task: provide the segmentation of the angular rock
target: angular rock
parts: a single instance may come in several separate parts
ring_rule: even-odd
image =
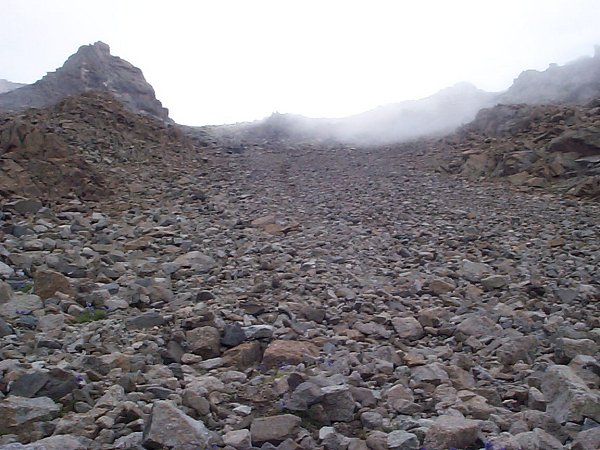
[[[32,312],[43,308],[43,303],[40,297],[36,295],[24,294],[16,294],[13,299],[0,305],[0,317],[7,319],[14,319],[22,316],[31,314]]]
[[[149,311],[136,316],[131,317],[126,320],[126,324],[128,328],[133,329],[143,329],[152,328],[156,326],[162,326],[166,324],[167,320],[159,313],[155,311]]]
[[[430,364],[416,367],[411,370],[412,376],[412,380],[419,385],[426,383],[437,385],[449,381],[449,377],[442,364],[438,363],[432,363]]]
[[[322,400],[318,403],[323,407],[323,410],[331,422],[348,422],[352,421],[354,417],[355,403],[349,388],[346,386],[328,386],[321,389]]]
[[[226,325],[223,331],[223,336],[221,339],[221,344],[227,347],[234,347],[240,344],[246,340],[246,334],[238,322]]]
[[[9,444],[9,446],[0,446],[0,449],[5,450],[16,450],[20,449],[25,450],[87,450],[93,445],[93,441],[83,438],[76,439],[76,437],[68,435],[60,435],[58,436],[51,436],[26,445],[16,444]],[[15,447],[11,447],[11,445],[15,445]]]
[[[583,355],[594,356],[598,351],[599,345],[591,339],[572,339],[564,337],[557,339],[555,350],[555,358],[558,364],[567,364],[574,358],[579,355]]]
[[[13,299],[14,295],[13,291],[10,285],[4,281],[0,280],[0,304],[3,303],[7,302]]]
[[[572,450],[595,450],[600,449],[600,427],[597,427],[579,432],[575,437],[572,444]]]
[[[533,430],[528,432],[520,433],[514,436],[515,439],[523,449],[540,450],[564,450],[564,447],[558,439],[538,427]]]
[[[419,450],[420,446],[418,437],[416,435],[403,430],[396,430],[389,433],[387,439],[387,446],[389,450]]]
[[[186,332],[186,339],[193,353],[200,355],[204,358],[213,358],[220,355],[220,344],[221,338],[218,329],[210,326],[205,326],[203,327],[199,327]]]
[[[6,264],[1,261],[0,262],[0,276],[5,278],[9,278],[13,276],[15,272],[13,268]]]
[[[39,318],[38,321],[37,328],[42,332],[50,332],[57,331],[61,330],[64,326],[65,320],[65,316],[62,314],[48,314]]]
[[[437,418],[433,424],[427,431],[423,444],[424,448],[447,449],[452,447],[457,448],[473,447],[478,440],[479,426],[479,422],[474,420],[457,417],[444,415]]]
[[[502,328],[492,320],[485,316],[472,315],[462,321],[456,328],[457,334],[465,336],[472,336],[478,338],[484,336],[493,336],[502,331]]]
[[[262,352],[260,344],[255,341],[253,342],[246,342],[228,350],[223,354],[223,358],[226,365],[235,366],[239,369],[243,370],[258,364],[262,361]]]
[[[294,390],[288,402],[286,402],[286,409],[293,411],[307,411],[309,407],[321,401],[324,394],[319,386],[309,381],[299,384]]]
[[[199,251],[191,251],[176,258],[173,262],[178,268],[185,267],[191,267],[201,273],[208,272],[216,266],[216,261],[211,257]]]
[[[319,348],[312,343],[301,341],[273,340],[264,352],[262,363],[268,368],[275,367],[282,365],[295,365],[312,359],[318,356],[319,352]]]
[[[62,274],[58,272],[47,270],[39,270],[34,273],[34,293],[45,300],[46,299],[54,296],[56,292],[60,292],[74,299],[76,293],[75,289],[72,286],[70,280]]]
[[[580,422],[586,417],[590,418],[600,423],[600,394],[589,389],[585,383],[569,366],[559,365],[555,365],[549,367],[546,371],[542,380],[542,391],[548,402],[546,412],[556,419],[560,423],[564,423],[568,421],[575,422]]]
[[[14,334],[14,330],[13,329],[4,319],[0,318],[0,338],[9,335]]]
[[[246,450],[253,446],[252,445],[251,434],[249,430],[245,429],[231,431],[223,435],[223,440],[224,444],[235,448],[239,450]]]
[[[392,320],[392,324],[397,334],[401,339],[416,340],[421,339],[425,334],[422,326],[418,320],[413,317],[398,317],[393,319]]]
[[[188,416],[168,401],[156,401],[153,406],[149,417],[143,431],[143,445],[147,448],[175,448],[183,450],[196,450],[199,448],[209,448],[213,438],[212,434],[206,427],[202,421],[196,420]]]
[[[10,208],[17,212],[17,213],[22,215],[33,214],[37,213],[43,206],[42,202],[36,199],[21,199],[10,205]]]
[[[290,437],[294,437],[297,432],[302,420],[297,416],[289,414],[280,415],[254,419],[251,425],[250,430],[253,444],[257,444],[266,442],[277,443],[281,442]]]
[[[455,289],[454,285],[444,280],[440,279],[434,279],[429,283],[428,287],[431,292],[436,295],[441,295],[446,294],[451,292]]]
[[[16,396],[10,396],[0,401],[0,417],[3,417],[0,421],[0,434],[21,434],[26,433],[31,430],[34,424],[39,421],[54,419],[60,413],[61,407],[51,399],[47,397],[28,398]]]
[[[482,285],[484,289],[489,290],[500,289],[508,285],[508,280],[506,276],[500,275],[491,275],[491,276],[484,278],[480,280]]]

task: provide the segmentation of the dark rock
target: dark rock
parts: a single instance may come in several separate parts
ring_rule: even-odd
[[[234,347],[240,344],[246,340],[246,335],[240,324],[236,322],[232,324],[226,324],[224,328],[223,335],[221,339],[221,344],[227,347]]]
[[[14,334],[14,330],[13,329],[4,319],[0,318],[0,337],[3,337],[9,335]]]

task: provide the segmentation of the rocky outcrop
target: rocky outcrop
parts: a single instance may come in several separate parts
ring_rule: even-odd
[[[177,127],[151,117],[134,114],[123,107],[120,102],[107,93],[89,92],[78,96],[68,97],[53,106],[42,109],[32,109],[22,113],[0,115],[0,163],[3,175],[0,181],[0,199],[15,196],[47,200],[73,195],[79,198],[99,199],[123,187],[118,178],[124,174],[115,167],[115,163],[122,165],[144,163],[151,165],[167,160],[174,160],[193,156],[191,143]]]
[[[31,107],[43,107],[56,104],[66,97],[92,91],[103,91],[111,94],[129,110],[135,113],[147,115],[169,122],[168,111],[156,98],[154,90],[144,77],[141,70],[121,58],[111,55],[109,46],[101,42],[94,44],[81,46],[77,52],[68,58],[63,66],[34,83],[0,95],[0,111],[8,111],[21,110]]]
[[[97,198],[108,194],[105,180],[85,160],[82,155],[72,149],[57,135],[50,133],[41,125],[17,118],[6,118],[0,121],[0,167],[3,173],[0,182],[0,197],[19,196],[41,199],[61,197],[72,193],[81,198]]]
[[[459,173],[471,179],[503,179],[516,186],[546,188],[571,195],[600,198],[600,120],[598,114],[600,110],[598,100],[584,106],[534,105],[500,105],[480,111],[474,121],[464,126],[453,135],[440,141],[436,145],[445,147],[452,160],[445,165],[446,170]]]

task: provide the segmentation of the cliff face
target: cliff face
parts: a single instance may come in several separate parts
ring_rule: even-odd
[[[55,104],[67,96],[71,96],[91,91],[102,91],[109,92],[128,109],[133,112],[153,116],[165,121],[169,121],[168,112],[156,98],[154,90],[150,84],[146,81],[141,70],[121,58],[111,55],[109,46],[101,42],[94,44],[81,46],[75,54],[69,57],[63,66],[55,71],[49,73],[37,82],[0,95],[0,110],[8,111],[20,110],[32,107],[42,107]]]

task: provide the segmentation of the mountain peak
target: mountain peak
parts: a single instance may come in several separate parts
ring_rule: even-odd
[[[132,112],[152,116],[169,122],[168,111],[156,98],[154,90],[150,84],[146,81],[141,70],[130,63],[116,56],[111,55],[109,45],[101,41],[81,46],[76,53],[70,56],[62,67],[48,74],[34,84],[0,95],[0,110],[18,110],[30,107],[40,107],[52,105],[66,97],[92,91],[103,91],[111,94]]]

